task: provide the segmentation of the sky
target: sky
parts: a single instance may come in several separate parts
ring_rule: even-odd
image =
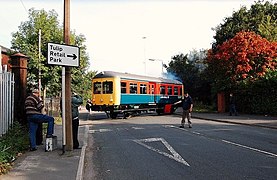
[[[70,0],[70,28],[78,34],[82,34],[87,38],[85,43],[90,60],[90,66],[89,70],[96,71],[112,71],[132,73],[136,74],[154,76],[159,76],[166,70],[162,68],[162,64],[168,64],[173,56],[181,53],[186,54],[193,50],[209,49],[214,41],[213,37],[215,33],[212,29],[224,22],[224,18],[232,16],[233,12],[239,10],[242,6],[246,6],[248,10],[255,0]],[[58,17],[62,26],[63,22],[63,6],[64,0],[1,0],[0,5],[1,8],[0,13],[1,24],[0,33],[0,45],[10,48],[11,46],[12,32],[18,31],[18,26],[23,22],[28,21],[28,11],[31,7],[37,10],[45,9],[47,12],[53,9],[58,13]]]

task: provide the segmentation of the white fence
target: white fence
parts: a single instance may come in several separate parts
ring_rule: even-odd
[[[14,108],[13,103],[14,105],[14,77],[13,73],[9,72],[7,72],[7,66],[5,65],[2,67],[0,63],[0,136],[1,136],[6,133],[10,126],[12,125],[14,117],[13,116],[13,112]]]

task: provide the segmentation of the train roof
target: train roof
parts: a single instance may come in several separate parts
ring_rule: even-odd
[[[165,83],[177,84],[181,84],[183,83],[177,80],[165,78],[160,78],[148,76],[138,75],[128,73],[124,73],[111,71],[104,71],[102,72],[101,72],[96,75],[95,75],[93,79],[100,78],[114,77],[118,77],[122,79],[134,80],[138,80],[154,82]]]

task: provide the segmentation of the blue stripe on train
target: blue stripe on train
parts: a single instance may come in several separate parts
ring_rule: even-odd
[[[171,104],[176,102],[177,100],[178,102],[178,96],[162,96],[158,95],[140,94],[121,94],[121,100],[120,104],[143,104],[156,103]]]
[[[121,100],[120,104],[143,104],[154,103],[154,95],[142,94],[121,94]]]

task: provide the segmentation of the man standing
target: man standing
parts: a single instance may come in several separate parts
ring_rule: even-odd
[[[54,119],[53,117],[42,114],[41,111],[44,106],[42,101],[40,97],[39,98],[39,93],[38,89],[34,89],[30,95],[26,98],[25,103],[25,109],[29,126],[29,135],[31,147],[30,150],[33,151],[37,150],[36,145],[36,132],[39,124],[42,123],[48,123],[47,129],[47,133],[46,138],[51,138],[56,136],[53,136],[54,130]]]
[[[88,111],[90,113],[92,105],[91,100],[89,98],[87,101],[86,108]]]
[[[182,103],[183,112],[182,117],[181,124],[180,128],[184,128],[185,120],[187,117],[189,128],[192,128],[191,118],[191,114],[193,106],[193,101],[191,97],[188,93],[189,92],[185,92],[184,95],[184,99],[181,100],[173,104],[175,105],[181,103]]]
[[[78,136],[79,119],[79,111],[78,107],[83,103],[83,100],[81,96],[76,94],[77,93],[73,93],[72,100],[71,98],[72,114],[72,124],[73,140],[73,149],[80,149],[79,145]]]
[[[234,98],[233,93],[230,93],[229,106],[229,113],[231,117],[234,112],[235,116],[239,115],[238,114],[236,110],[235,101],[235,96]]]

